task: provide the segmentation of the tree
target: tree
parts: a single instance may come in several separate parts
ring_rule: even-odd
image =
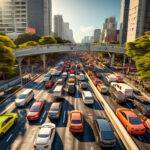
[[[26,34],[22,34],[18,35],[18,38],[13,42],[17,45],[20,45],[29,41],[33,41],[38,42],[38,40],[41,38],[35,34],[24,33]]]
[[[19,44],[19,48],[26,48],[34,46],[37,46],[39,44],[37,42],[33,41],[29,41],[27,42],[20,45]]]
[[[61,38],[57,36],[56,35],[55,39],[59,45],[59,43],[64,43],[64,40]]]
[[[4,45],[8,47],[15,48],[16,46],[14,43],[8,36],[0,35],[0,44],[1,46]]]
[[[133,42],[128,42],[126,45],[126,54],[130,57],[131,57],[132,60],[135,61],[136,67],[138,71],[138,72],[140,75],[141,79],[145,80],[146,79],[150,79],[150,31],[148,32],[146,32],[145,35],[138,38]]]
[[[39,43],[40,45],[51,44],[56,44],[57,42],[54,37],[50,36],[43,36],[43,38],[42,36],[40,40],[39,38]]]

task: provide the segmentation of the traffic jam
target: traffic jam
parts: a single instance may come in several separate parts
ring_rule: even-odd
[[[32,137],[31,141],[25,135],[25,141],[28,140],[31,144],[29,149],[65,149],[72,150],[77,141],[79,145],[74,149],[106,149],[104,148],[113,149],[125,149],[123,144],[113,126],[110,119],[109,119],[96,95],[93,91],[88,78],[89,77],[93,84],[104,98],[129,134],[133,139],[140,149],[150,149],[150,100],[145,98],[140,92],[134,89],[124,82],[124,79],[122,75],[112,72],[102,64],[93,59],[88,53],[78,53],[71,56],[67,56],[59,62],[46,73],[41,76],[40,86],[36,92],[37,88],[31,88],[30,85],[17,94],[13,102],[14,108],[11,112],[7,112],[0,115],[0,146],[1,144],[4,148],[9,142],[14,145],[17,145],[16,139],[21,140],[18,136],[19,130],[17,123],[23,122],[28,127],[26,132],[34,127],[35,133],[30,133]],[[16,134],[13,136],[13,128],[17,125]],[[2,144],[5,140],[5,136],[7,136],[8,143]],[[25,146],[26,143],[23,141]]]

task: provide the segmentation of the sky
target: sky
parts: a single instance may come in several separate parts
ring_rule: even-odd
[[[120,0],[52,0],[52,12],[53,16],[59,14],[59,15],[63,15],[63,19],[65,22],[69,22],[70,26],[70,27],[73,31],[74,38],[76,42],[81,42],[82,38],[85,36],[92,36],[95,28],[99,28],[102,29],[102,26],[106,18],[111,16],[115,16],[117,20],[118,24],[118,28],[119,28],[120,8]]]

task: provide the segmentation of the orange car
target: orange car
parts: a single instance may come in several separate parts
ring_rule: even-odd
[[[116,114],[119,119],[125,127],[130,134],[139,135],[143,135],[145,132],[145,128],[143,124],[141,119],[131,110],[126,108],[119,108],[116,110]]]
[[[77,110],[73,110],[75,111],[71,111],[69,115],[69,131],[75,133],[83,133],[84,132],[84,128],[83,117],[81,111]]]

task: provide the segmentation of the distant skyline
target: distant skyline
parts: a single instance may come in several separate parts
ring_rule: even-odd
[[[81,42],[82,38],[85,36],[92,36],[95,28],[99,28],[102,29],[102,26],[106,18],[111,16],[115,16],[117,21],[117,26],[119,29],[120,11],[120,0],[52,0],[52,12],[53,16],[57,14],[63,15],[63,18],[65,22],[69,22],[70,26],[70,27],[73,31],[74,38],[76,42]]]

